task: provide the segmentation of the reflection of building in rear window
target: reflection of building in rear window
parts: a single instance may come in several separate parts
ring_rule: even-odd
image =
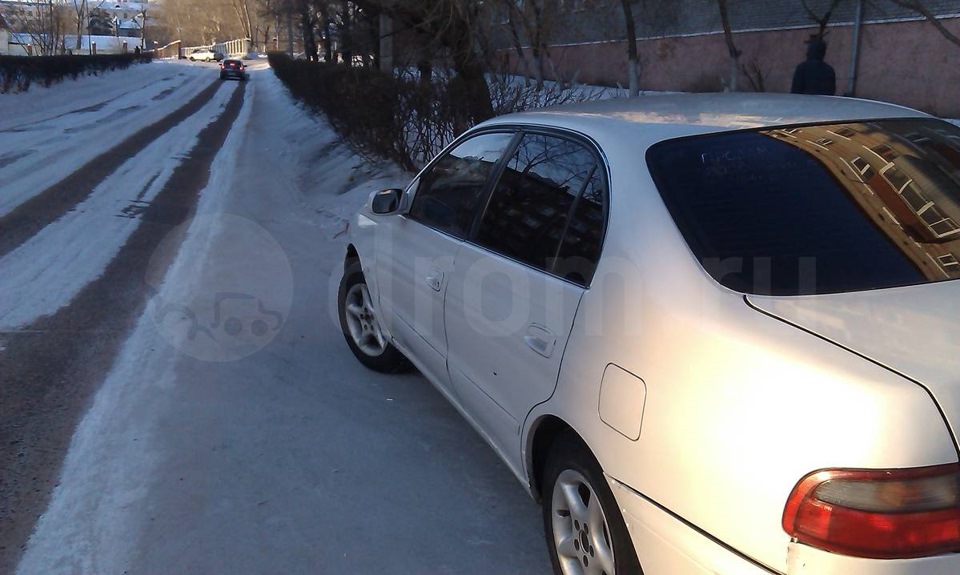
[[[913,132],[904,136],[907,140],[914,144],[919,145],[923,145],[931,142],[930,138],[918,132]]]
[[[901,197],[914,211],[918,213],[931,203],[919,192],[915,186],[911,185],[900,190]]]
[[[956,222],[960,217],[960,186],[955,179],[947,174],[951,167],[939,154],[930,153],[923,157],[905,156],[897,160],[897,170],[910,177],[910,182],[903,190],[901,196],[921,218],[924,223],[938,240],[958,233]]]
[[[831,128],[830,132],[836,135],[849,139],[857,133],[850,128],[846,126],[836,128],[832,129]]]
[[[893,165],[888,167],[880,172],[885,178],[894,188],[899,193],[911,180]]]
[[[868,148],[883,159],[890,161],[894,160],[900,155],[886,144],[879,144]]]
[[[936,206],[931,203],[920,212],[918,213],[939,239],[940,238],[960,233],[960,228],[954,220],[944,215]]]
[[[814,143],[819,145],[823,147],[827,147],[835,142],[831,139],[827,138],[823,137],[825,138],[820,138],[814,141]]]
[[[947,218],[939,222],[930,226],[937,233],[939,237],[945,237],[957,234],[960,230],[956,222],[949,218]]]
[[[960,270],[960,263],[957,259],[953,254],[948,254],[944,255],[940,255],[937,259],[943,268],[947,271],[955,271]]]
[[[875,172],[871,166],[861,157],[855,157],[849,162],[856,170],[860,174],[863,181],[867,181],[875,175]]]
[[[656,186],[691,250],[706,272],[723,285],[740,292],[781,295],[854,291],[960,278],[960,267],[943,267],[937,257],[947,251],[960,254],[960,189],[953,165],[936,147],[947,143],[932,130],[946,125],[943,121],[911,119],[836,126],[804,126],[808,134],[843,133],[829,147],[815,147],[815,140],[782,137],[787,130],[779,129],[709,135],[662,142],[651,147],[646,158]],[[904,133],[928,134],[934,143],[903,156],[891,147],[907,150]],[[701,158],[724,158],[736,155],[736,169],[717,170],[714,164],[701,162]],[[948,125],[944,129],[960,134],[960,129]],[[853,169],[863,183],[850,176]],[[863,194],[865,184],[874,194]]]
[[[949,166],[950,169],[960,171],[960,147],[941,142],[935,142],[926,150],[931,150],[940,155]]]
[[[960,137],[959,137],[949,129],[936,128],[934,131],[937,136],[949,140],[956,141],[960,140]]]

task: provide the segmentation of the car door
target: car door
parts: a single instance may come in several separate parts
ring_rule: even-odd
[[[447,378],[446,361],[447,342],[443,318],[443,301],[454,259],[463,239],[470,231],[486,196],[498,163],[515,134],[501,131],[469,137],[443,154],[423,171],[407,192],[414,195],[409,210],[387,226],[380,226],[374,239],[381,311],[390,332],[398,345],[431,380],[446,387]]]
[[[555,389],[562,357],[580,300],[591,279],[601,247],[605,223],[606,175],[599,155],[588,142],[552,133],[525,133],[505,166],[473,235],[457,252],[444,307],[448,343],[448,366],[451,382],[468,415],[507,460],[519,468],[519,427],[526,415],[537,404],[549,398]]]

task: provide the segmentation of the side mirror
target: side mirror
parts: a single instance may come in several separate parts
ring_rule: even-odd
[[[374,214],[389,214],[399,210],[403,190],[395,188],[382,190],[376,193],[373,197],[371,203],[371,209]]]

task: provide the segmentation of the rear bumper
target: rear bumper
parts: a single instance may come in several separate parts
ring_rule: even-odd
[[[960,554],[955,554],[915,559],[895,560],[876,560],[842,556],[830,553],[801,544],[791,543],[788,548],[788,575],[955,575],[960,572]]]
[[[640,496],[633,490],[610,478],[611,488],[622,512],[642,568],[645,575],[772,575],[778,572],[766,569],[744,558],[712,540]]]
[[[608,477],[614,495],[622,512],[645,575],[778,575],[782,572],[764,567],[741,556],[702,534],[637,494],[632,489]],[[796,543],[787,543],[785,547],[786,555],[786,575],[957,575],[960,571],[960,553],[925,558],[896,560],[879,560],[843,556]]]

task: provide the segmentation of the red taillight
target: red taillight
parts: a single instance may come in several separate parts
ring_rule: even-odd
[[[921,468],[876,470],[831,469],[814,472],[801,479],[791,493],[784,510],[782,525],[785,531],[800,542],[828,551],[854,556],[872,558],[910,558],[960,551],[960,464],[951,464]]]

